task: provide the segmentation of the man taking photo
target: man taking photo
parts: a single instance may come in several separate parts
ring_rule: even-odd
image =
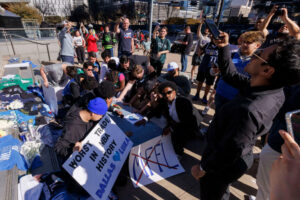
[[[299,83],[300,81],[300,42],[291,38],[271,47],[264,49],[261,53],[254,53],[251,62],[245,67],[245,71],[252,77],[250,78],[238,72],[232,61],[229,46],[229,37],[227,33],[221,33],[222,39],[215,42],[219,48],[218,62],[220,71],[224,80],[239,90],[239,94],[231,101],[223,105],[216,114],[207,132],[207,145],[202,156],[200,164],[192,166],[191,173],[196,179],[200,179],[201,200],[212,199],[216,200],[229,198],[229,195],[225,197],[228,186],[239,178],[251,167],[253,160],[253,156],[252,149],[258,136],[265,134],[271,127],[272,121],[282,105],[284,101],[283,87]]]

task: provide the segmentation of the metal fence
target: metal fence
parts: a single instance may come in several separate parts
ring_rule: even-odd
[[[35,61],[56,59],[59,49],[57,39],[57,33],[55,28],[0,28],[0,56],[8,56],[10,57],[18,55],[18,56],[27,57]]]
[[[30,39],[37,39],[48,38],[52,38],[56,37],[57,33],[55,28],[0,28],[0,39],[5,39],[6,37],[6,35],[13,34],[13,35],[17,35]]]

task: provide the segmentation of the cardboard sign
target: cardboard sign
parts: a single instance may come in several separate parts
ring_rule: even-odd
[[[64,168],[95,200],[106,199],[110,192],[121,169],[131,149],[133,144],[131,141],[108,115],[105,115],[82,142],[82,150],[79,152],[74,152],[63,165]]]
[[[144,143],[133,148],[130,153],[129,160],[129,164],[130,176],[134,186],[135,187],[145,186],[146,185],[178,174],[184,172],[184,170],[178,160],[173,148],[171,141],[170,135],[166,136],[159,136],[152,139]]]

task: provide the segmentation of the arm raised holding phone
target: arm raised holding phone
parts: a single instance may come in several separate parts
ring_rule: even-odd
[[[223,79],[234,87],[237,88],[242,88],[249,85],[250,83],[250,78],[247,76],[238,72],[237,69],[232,61],[230,49],[229,44],[229,36],[228,34],[224,32],[220,32],[219,37],[221,39],[215,39],[213,40],[215,44],[219,47],[218,62],[220,71]]]

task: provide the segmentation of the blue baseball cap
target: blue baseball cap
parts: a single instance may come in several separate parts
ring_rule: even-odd
[[[87,109],[93,113],[100,115],[105,115],[106,111],[107,113],[108,108],[105,100],[99,97],[95,98],[89,101]]]

